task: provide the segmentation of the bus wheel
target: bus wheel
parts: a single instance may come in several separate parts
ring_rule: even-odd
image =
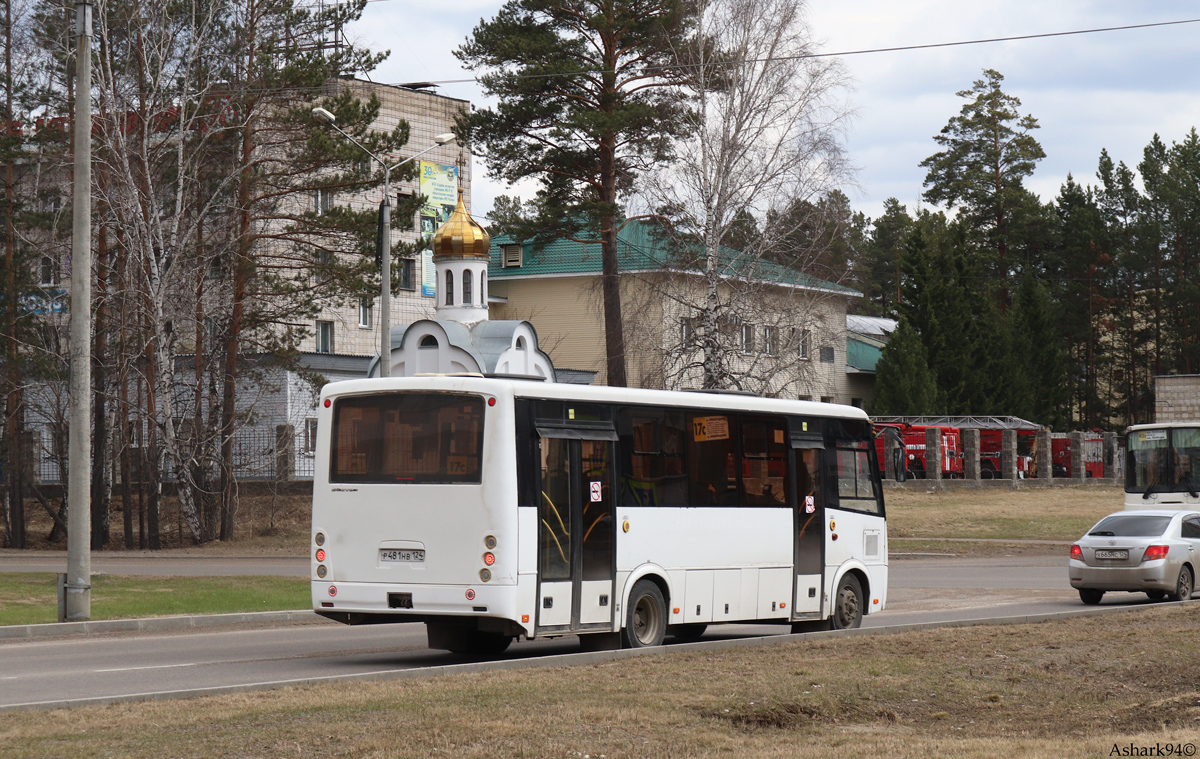
[[[628,603],[626,619],[622,634],[622,643],[624,648],[633,648],[655,646],[662,644],[666,628],[666,607],[661,591],[653,581],[644,579],[638,581],[634,586]]]
[[[708,625],[704,623],[694,623],[690,624],[678,625],[670,627],[668,631],[671,636],[677,640],[685,642],[695,641],[699,639],[707,629]]]
[[[842,578],[836,593],[833,614],[830,619],[832,629],[852,629],[860,627],[863,614],[863,595],[860,584],[855,575],[847,572]]]

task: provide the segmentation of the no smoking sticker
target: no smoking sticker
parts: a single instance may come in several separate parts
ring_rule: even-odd
[[[810,514],[815,513],[815,501],[814,496],[810,495],[805,497],[805,513]]]
[[[598,502],[602,500],[601,482],[597,481],[592,481],[590,484],[590,498],[591,502]]]

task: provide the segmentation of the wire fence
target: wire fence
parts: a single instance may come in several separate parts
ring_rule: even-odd
[[[233,467],[235,480],[243,481],[282,481],[311,480],[314,474],[315,460],[310,437],[305,435],[298,439],[290,425],[279,425],[274,429],[250,428],[239,430],[233,437]],[[62,462],[65,450],[59,450],[52,432],[47,429],[31,431],[29,444],[25,450],[31,451],[33,459],[31,468],[39,482],[46,484],[62,484],[64,480]],[[130,449],[130,481],[135,482],[142,481],[143,450],[135,446]],[[177,462],[167,456],[162,477],[163,482],[176,482],[178,478]],[[114,466],[114,482],[120,482],[121,466]]]

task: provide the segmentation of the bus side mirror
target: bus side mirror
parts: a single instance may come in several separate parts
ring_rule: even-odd
[[[893,464],[896,482],[902,482],[906,481],[908,473],[907,468],[907,463],[904,448],[897,448],[893,450]]]

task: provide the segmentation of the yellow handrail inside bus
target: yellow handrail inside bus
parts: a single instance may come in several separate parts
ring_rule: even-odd
[[[561,528],[564,534],[565,535],[569,536],[569,530],[567,530],[558,510],[552,501],[546,493],[542,491],[543,497],[554,513],[559,522]]]
[[[568,562],[560,542],[547,521],[543,518],[542,523],[546,526],[547,531],[554,540],[562,558],[564,563]]]
[[[585,533],[582,541],[586,542],[593,528],[602,520],[609,515],[605,514],[601,514],[592,524]]]

